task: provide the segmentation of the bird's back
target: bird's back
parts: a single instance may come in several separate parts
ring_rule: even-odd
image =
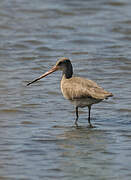
[[[113,96],[113,94],[107,91],[106,91],[101,87],[97,85],[98,84],[93,81],[85,78],[78,77],[74,77],[67,79],[63,75],[61,82],[61,89],[63,94],[65,98],[71,100],[85,98],[90,98],[98,100],[108,99],[106,98]]]

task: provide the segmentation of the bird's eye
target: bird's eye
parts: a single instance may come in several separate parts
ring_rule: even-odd
[[[67,63],[67,60],[65,60],[58,63],[59,66]]]
[[[63,62],[59,62],[58,65],[61,65],[62,63]]]

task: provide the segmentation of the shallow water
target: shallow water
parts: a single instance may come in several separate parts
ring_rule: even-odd
[[[3,0],[0,4],[0,92],[1,96],[0,109],[0,179],[20,179],[24,180],[29,179],[57,179],[70,180],[79,179],[83,180],[92,179],[94,180],[109,179],[129,180],[131,176],[131,105],[130,101],[131,93],[131,47],[130,43],[131,39],[131,4],[130,0],[113,0],[109,1],[103,0],[86,1],[82,0],[58,1],[34,0],[30,1],[24,0],[15,1]],[[87,77],[95,81],[107,90],[113,93],[114,97],[106,101],[96,105],[92,108],[91,117],[92,124],[96,127],[93,129],[87,128],[87,120],[88,112],[87,108],[80,110],[79,128],[74,128],[74,122],[75,116],[74,107],[62,97],[59,85],[61,77],[61,72],[57,72],[26,88],[26,84],[46,71],[55,64],[56,60],[62,56],[69,57],[72,61],[74,69],[74,73],[80,76]]]

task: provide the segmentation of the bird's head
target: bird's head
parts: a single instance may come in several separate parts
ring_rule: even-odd
[[[57,70],[62,70],[62,71],[67,68],[71,65],[71,61],[67,58],[63,57],[61,58],[57,61],[55,66],[59,69]]]
[[[48,71],[38,78],[27,84],[27,86],[39,80],[52,73],[59,70],[63,71],[63,75],[64,73],[67,78],[68,78],[72,77],[73,71],[72,65],[70,60],[67,58],[63,57],[61,58],[56,62],[55,66],[54,66]]]

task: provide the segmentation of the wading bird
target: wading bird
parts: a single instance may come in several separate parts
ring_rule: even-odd
[[[79,77],[74,77],[73,74],[73,68],[71,62],[68,58],[62,57],[64,58],[61,58],[57,61],[55,66],[54,66],[48,71],[38,78],[27,84],[27,86],[37,81],[54,72],[58,70],[61,70],[63,73],[61,81],[61,90],[63,95],[66,99],[70,100],[71,103],[75,105],[76,110],[76,114],[75,125],[78,126],[78,116],[79,118],[78,111],[78,107],[83,108],[87,106],[89,111],[88,119],[89,127],[93,127],[90,121],[91,106],[94,104],[98,103],[107,98],[113,96],[113,94],[104,90],[104,89],[99,86],[93,81],[85,78]]]

